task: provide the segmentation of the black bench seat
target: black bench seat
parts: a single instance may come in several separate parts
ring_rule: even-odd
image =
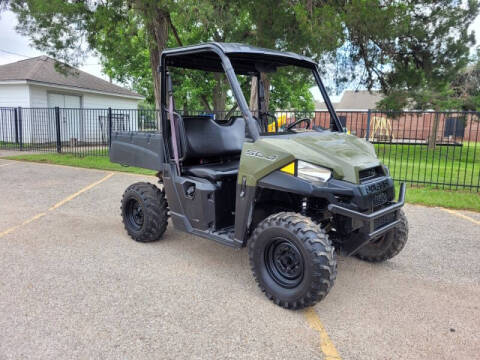
[[[233,160],[228,162],[220,163],[206,164],[189,166],[183,168],[183,174],[208,179],[212,181],[216,181],[220,180],[225,177],[230,176],[236,176],[238,173],[239,164],[239,160]]]

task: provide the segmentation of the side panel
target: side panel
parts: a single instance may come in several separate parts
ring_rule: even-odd
[[[164,161],[164,147],[162,135],[158,133],[123,132],[122,132],[112,132],[112,141],[110,151],[110,159],[112,162],[119,163],[123,165],[134,166],[159,171],[163,171]]]
[[[177,215],[185,216],[188,220],[192,228],[205,231],[208,230],[214,230],[215,226],[215,194],[218,189],[217,185],[203,179],[183,177],[175,177],[175,181],[170,177],[163,176],[164,182],[166,189],[167,198],[173,220]]]
[[[236,196],[235,213],[235,239],[245,247],[248,235],[248,230],[250,226],[252,219],[254,207],[254,201],[256,193],[256,186],[247,186],[244,184],[237,184]]]
[[[294,160],[294,156],[286,152],[282,151],[260,140],[254,142],[245,142],[242,149],[239,171],[237,182],[235,214],[235,239],[245,245],[248,235],[248,230],[251,224],[258,181],[265,176],[270,173]]]
[[[212,183],[206,180],[193,177],[179,177],[174,174],[175,168],[173,164],[165,164],[165,168],[163,174],[163,181],[170,210],[170,214],[173,225],[178,230],[193,234],[201,237],[216,241],[225,245],[236,247],[242,246],[241,242],[235,240],[233,236],[233,231],[230,227],[226,228],[222,228],[225,224],[225,211],[222,200],[225,195],[222,190],[223,186],[217,183]],[[234,181],[230,183],[234,186]]]
[[[246,179],[246,186],[256,186],[258,180],[277,169],[278,169],[286,165],[296,158],[289,152],[289,149],[282,150],[268,143],[262,139],[255,142],[245,142],[242,149],[238,178],[238,184],[241,184]]]

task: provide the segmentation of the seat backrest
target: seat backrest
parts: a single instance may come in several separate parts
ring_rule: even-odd
[[[185,150],[184,159],[194,159],[214,157],[238,155],[241,153],[243,143],[245,139],[245,120],[241,117],[233,118],[228,124],[220,125],[211,118],[204,117],[186,116],[183,120],[185,131],[186,145]]]

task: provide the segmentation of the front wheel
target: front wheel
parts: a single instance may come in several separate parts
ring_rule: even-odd
[[[268,217],[257,226],[249,242],[249,255],[250,263],[255,279],[266,296],[278,305],[290,309],[299,309],[313,305],[324,298],[333,286],[337,271],[336,256],[332,245],[325,231],[308,218],[299,214],[290,212],[282,212]]]
[[[121,206],[123,222],[126,230],[130,237],[139,242],[150,242],[159,240],[167,228],[168,220],[168,210],[167,203],[164,192],[151,183],[139,182],[128,187],[123,196]]]
[[[400,221],[399,225],[378,238],[372,241],[359,249],[355,256],[362,260],[370,262],[382,262],[392,258],[400,253],[407,241],[408,237],[408,222],[403,210],[400,210],[399,217]]]

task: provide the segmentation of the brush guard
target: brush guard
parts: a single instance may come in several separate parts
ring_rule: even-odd
[[[354,221],[359,221],[363,223],[363,225],[360,229],[359,233],[349,239],[343,246],[343,250],[349,255],[353,255],[363,246],[394,228],[400,223],[398,212],[404,206],[406,188],[405,183],[401,183],[400,188],[398,201],[386,207],[374,212],[366,214],[337,205],[333,204],[328,205],[328,209],[331,213],[341,215],[351,219]]]

